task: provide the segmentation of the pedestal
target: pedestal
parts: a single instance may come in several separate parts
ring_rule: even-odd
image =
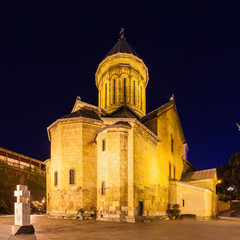
[[[12,225],[12,235],[16,235],[29,234],[34,234],[35,232],[33,225],[20,226],[16,225]]]
[[[15,225],[22,226],[26,225],[30,225],[30,205],[31,204],[22,202],[18,202],[14,204],[15,216]]]

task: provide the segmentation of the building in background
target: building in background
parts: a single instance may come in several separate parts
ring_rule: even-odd
[[[82,101],[80,97],[77,98],[71,113],[57,120],[47,128],[49,139],[51,143],[51,158],[46,161],[47,171],[47,214],[58,216],[75,216],[80,208],[87,214],[96,211],[98,220],[133,222],[147,218],[164,218],[169,205],[180,204],[181,214],[194,214],[198,217],[205,218],[215,217],[217,213],[216,204],[216,188],[217,178],[216,169],[196,171],[186,158],[188,149],[173,96],[167,103],[150,113],[146,113],[146,89],[149,79],[148,70],[143,61],[127,42],[122,33],[119,40],[99,65],[95,77],[96,85],[98,89],[98,107]]]

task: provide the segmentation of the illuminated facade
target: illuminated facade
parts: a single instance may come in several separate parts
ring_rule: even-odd
[[[208,218],[216,216],[216,194],[215,190],[217,178],[215,169],[203,171],[195,171],[194,167],[187,160],[187,146],[174,100],[173,98],[167,103],[146,115],[146,88],[149,80],[148,70],[143,61],[121,35],[117,43],[99,65],[96,74],[96,85],[98,89],[99,100],[98,107],[84,102],[78,97],[71,113],[59,119],[48,127],[48,135],[51,142],[51,158],[47,162],[47,214],[58,216],[76,216],[78,210],[82,208],[86,215],[97,212],[97,220],[134,222],[142,219],[165,218],[168,205],[179,204],[182,215],[186,213],[195,214],[199,217]]]

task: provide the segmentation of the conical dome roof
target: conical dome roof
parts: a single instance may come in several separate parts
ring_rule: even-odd
[[[106,56],[105,58],[112,55],[119,53],[127,53],[132,54],[138,57],[139,59],[140,57],[136,52],[130,45],[126,40],[125,38],[121,38],[119,39],[118,40],[118,41],[114,46],[109,52]]]

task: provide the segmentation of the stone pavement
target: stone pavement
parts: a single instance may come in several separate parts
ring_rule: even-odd
[[[219,216],[219,219],[228,220],[236,221],[240,221],[240,217],[231,217],[223,216]]]
[[[158,239],[165,240],[176,240],[180,239],[183,240],[187,239],[196,240],[211,240],[215,239],[220,240],[226,239],[231,240],[240,240],[240,221],[222,220],[197,221],[191,220],[161,221],[155,222],[130,224],[132,223],[116,223],[96,221],[93,220],[85,221],[62,219],[47,218],[46,216],[31,216],[31,220],[36,232],[36,239],[39,240],[70,240],[83,239],[106,240],[114,239],[135,240],[148,240],[146,239],[154,240]],[[0,216],[0,240],[7,240],[11,233],[11,225],[14,221],[13,216]],[[29,238],[18,238],[21,239],[31,239]]]

